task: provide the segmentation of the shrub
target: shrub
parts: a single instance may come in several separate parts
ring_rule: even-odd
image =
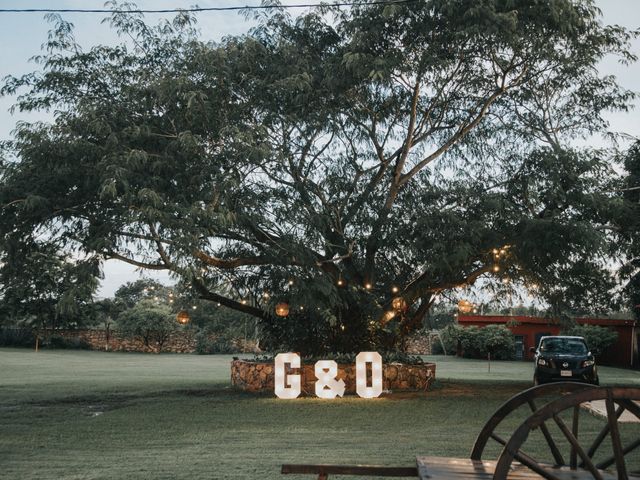
[[[164,345],[172,333],[178,329],[174,316],[166,305],[159,305],[149,300],[142,300],[132,308],[125,311],[118,317],[119,330],[126,336],[140,339],[147,346],[155,344],[157,352],[161,352]]]
[[[449,325],[440,331],[440,337],[445,348],[447,354],[455,354],[459,343],[463,352],[463,356],[467,358],[486,358],[490,352],[492,358],[500,360],[506,360],[513,359],[515,355],[515,341],[512,333],[506,326],[500,325],[490,325],[480,328],[474,326],[466,327],[462,327],[458,325]],[[434,347],[440,343],[436,341]]]
[[[74,338],[69,338],[58,335],[52,335],[43,345],[44,348],[59,349],[80,349],[87,350],[91,348],[90,344],[84,340],[76,337]]]
[[[450,324],[439,331],[439,340],[436,339],[432,344],[432,353],[436,354],[440,354],[442,353],[450,355],[455,355],[457,351],[458,343],[460,340],[463,328],[456,324]]]
[[[499,360],[509,360],[515,358],[515,340],[513,334],[506,326],[500,325],[488,325],[478,330],[481,338],[481,343],[483,346],[483,357],[490,353],[492,358]]]
[[[35,344],[35,337],[31,328],[0,328],[0,346],[5,347],[33,347]]]
[[[574,325],[563,332],[564,335],[579,336],[584,338],[592,353],[597,356],[602,354],[608,348],[615,343],[618,337],[618,333],[607,328],[595,325]]]
[[[220,335],[212,337],[201,331],[196,337],[196,354],[224,354],[235,353],[237,350],[232,340],[228,338],[224,335]]]
[[[421,357],[407,354],[403,352],[397,352],[379,352],[382,357],[383,364],[398,363],[409,365],[423,365],[425,362]],[[303,364],[313,364],[320,360],[332,360],[339,364],[355,364],[357,354],[327,353],[329,354],[318,356],[303,356],[301,360]],[[257,362],[268,363],[273,362],[275,357],[272,354],[260,355],[255,354],[253,359],[248,360]]]

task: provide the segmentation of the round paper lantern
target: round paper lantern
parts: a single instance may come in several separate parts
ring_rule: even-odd
[[[275,307],[275,312],[277,316],[284,317],[288,316],[289,312],[289,306],[288,304],[284,302],[279,302]]]
[[[466,300],[460,300],[458,303],[458,308],[461,313],[468,313],[472,311],[474,307],[474,305],[470,302]]]
[[[178,322],[179,323],[183,325],[189,323],[190,319],[189,313],[185,310],[183,310],[178,313],[176,318]]]

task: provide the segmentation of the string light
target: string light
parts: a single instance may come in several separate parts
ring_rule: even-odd
[[[197,308],[196,304],[195,306],[194,304],[192,307],[193,310],[196,310]]]
[[[393,286],[391,290],[393,294],[394,292],[394,294],[397,293],[398,293],[399,289],[397,286]]]
[[[372,284],[370,283],[366,283],[365,285],[365,289],[370,290],[372,288]]]
[[[500,270],[500,269],[499,265],[494,265],[493,267],[493,271],[495,272],[499,272]]]
[[[288,282],[288,285],[291,286],[295,283],[293,281],[291,278]]]
[[[70,8],[6,8],[0,9],[0,13],[67,13],[100,14],[104,13],[109,14],[137,14],[144,13],[153,14],[170,13],[193,12],[211,12],[253,10],[290,9],[321,7],[326,5],[323,3],[305,3],[301,3],[286,5],[250,5],[207,7],[173,8],[161,9],[108,9],[104,8],[92,9]],[[342,7],[378,5],[390,5],[407,3],[411,3],[418,0],[379,0],[370,2],[358,1],[349,1],[337,2],[328,6],[338,7]],[[332,226],[331,231],[335,231]]]

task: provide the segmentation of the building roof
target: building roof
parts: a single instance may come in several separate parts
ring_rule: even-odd
[[[520,324],[538,324],[549,325],[560,324],[558,319],[531,316],[517,315],[474,315],[458,314],[458,323],[481,323],[494,324],[516,322]],[[636,325],[636,321],[632,319],[609,319],[585,317],[578,317],[573,319],[580,325],[586,324],[602,326],[632,327]]]

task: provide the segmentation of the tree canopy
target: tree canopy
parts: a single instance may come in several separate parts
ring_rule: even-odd
[[[636,318],[640,320],[640,141],[636,141],[624,154],[624,165],[626,173],[621,194],[623,205],[619,219],[617,223],[624,240],[626,259],[621,269],[621,274],[628,300]]]
[[[437,296],[485,278],[522,283],[556,306],[591,310],[605,306],[614,280],[607,266],[613,233],[608,227],[616,204],[615,177],[607,152],[579,146],[589,136],[607,133],[606,111],[626,109],[634,96],[595,68],[605,55],[617,55],[624,63],[636,60],[627,47],[632,34],[621,27],[602,25],[598,9],[589,1],[420,0],[395,5],[366,4],[343,8],[324,6],[294,17],[279,9],[260,13],[251,32],[215,43],[202,41],[189,14],[150,27],[138,14],[114,13],[108,20],[123,38],[121,45],[82,49],[74,40],[72,26],[58,17],[35,73],[5,79],[2,94],[19,94],[15,108],[26,111],[52,110],[56,117],[52,123],[20,123],[4,148],[0,189],[1,256],[8,265],[21,261],[8,246],[29,249],[33,243],[76,255],[79,263],[118,259],[142,268],[171,271],[205,299],[260,318],[268,346],[312,353],[392,347],[406,334],[419,326]],[[291,312],[285,319],[274,315],[275,303],[287,301]]]

